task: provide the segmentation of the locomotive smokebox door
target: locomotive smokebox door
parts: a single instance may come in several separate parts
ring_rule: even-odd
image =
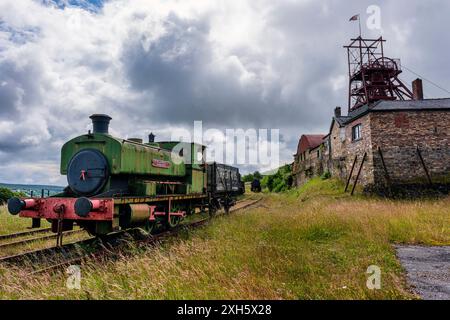
[[[97,150],[90,149],[86,149],[79,152],[73,157],[69,163],[67,173],[67,177],[70,188],[75,194],[87,196],[96,194],[104,187],[108,179],[108,164],[104,155]]]

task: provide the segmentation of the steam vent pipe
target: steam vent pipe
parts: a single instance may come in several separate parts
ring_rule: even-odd
[[[105,114],[95,114],[89,117],[92,121],[93,127],[93,133],[96,134],[96,133],[101,134],[108,134],[109,130],[109,124],[112,119],[111,117]]]

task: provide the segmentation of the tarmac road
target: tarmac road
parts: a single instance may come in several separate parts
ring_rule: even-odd
[[[425,300],[450,300],[450,246],[442,247],[407,246],[396,246],[397,255],[402,265],[405,269],[407,273],[407,281],[421,298]]]

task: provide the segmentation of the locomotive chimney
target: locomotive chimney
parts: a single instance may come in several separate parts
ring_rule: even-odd
[[[93,133],[106,134],[108,134],[109,124],[112,119],[112,118],[107,115],[103,114],[95,114],[89,117],[92,121],[93,125]]]
[[[155,141],[155,135],[152,133],[150,133],[148,137],[149,139],[149,143],[154,143]]]
[[[423,85],[422,80],[418,78],[412,82],[413,95],[413,99],[416,100],[423,100],[424,98],[423,89]]]
[[[337,118],[341,117],[341,106],[340,108],[339,106],[335,108],[334,112],[334,116]]]

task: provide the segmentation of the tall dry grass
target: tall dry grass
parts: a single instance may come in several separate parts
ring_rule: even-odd
[[[279,195],[266,195],[259,207],[228,216],[215,219],[209,225],[155,248],[138,250],[118,260],[102,264],[91,263],[82,267],[82,290],[70,290],[65,287],[66,274],[33,276],[6,270],[0,271],[0,298],[59,299],[63,298],[74,299],[415,299],[405,284],[403,271],[395,255],[394,243],[428,244],[439,245],[450,244],[450,198],[438,200],[396,201],[358,197],[352,198],[342,193],[342,185],[334,180],[322,181],[314,180],[302,189]],[[382,289],[373,291],[366,288],[367,268],[371,265],[378,265],[382,271]]]
[[[17,216],[14,216],[10,215],[8,211],[6,206],[0,206],[0,235],[1,235],[23,231],[27,228],[31,226],[31,220],[27,219],[22,219]]]

